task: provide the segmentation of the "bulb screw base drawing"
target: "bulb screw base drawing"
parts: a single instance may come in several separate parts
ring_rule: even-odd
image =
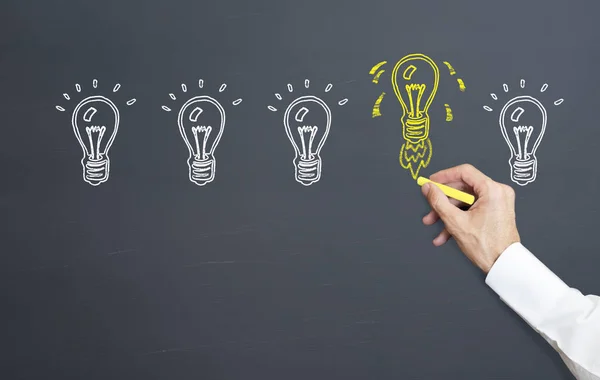
[[[404,139],[413,143],[417,143],[427,139],[429,135],[429,120],[428,116],[423,118],[409,118],[404,122],[403,135]]]
[[[215,177],[216,163],[215,158],[209,158],[205,160],[201,160],[193,159],[188,160],[189,172],[189,179],[194,183],[200,186],[202,186],[213,181]]]
[[[93,160],[84,158],[82,161],[83,171],[83,175],[84,181],[88,183],[93,186],[97,186],[107,181],[109,177],[110,161],[108,157],[104,159],[98,160]]]
[[[531,182],[535,181],[536,177],[537,169],[537,160],[535,157],[531,157],[531,158],[523,160],[515,159],[511,159],[510,163],[511,167],[511,180],[521,186],[524,186]]]
[[[317,158],[313,160],[298,160],[295,162],[296,176],[296,181],[306,186],[310,185],[315,182],[319,181],[321,176],[321,172],[322,162],[320,158]]]

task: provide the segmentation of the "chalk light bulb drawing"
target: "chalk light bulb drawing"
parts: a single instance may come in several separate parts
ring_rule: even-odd
[[[529,95],[520,95],[508,100],[501,110],[499,116],[499,123],[502,134],[510,150],[511,155],[508,161],[511,172],[511,180],[520,186],[524,186],[536,180],[538,167],[537,151],[545,134],[547,122],[547,110],[539,100]],[[539,92],[543,93],[548,89],[548,84],[544,84]],[[509,93],[509,87],[506,83],[502,85],[505,93]],[[561,99],[555,100],[554,105],[559,106],[565,100]],[[525,89],[525,80],[521,79],[520,84],[521,89]],[[486,105],[482,108],[489,112],[493,112],[492,108]],[[492,92],[491,96],[494,101],[498,100],[498,95]]]
[[[403,109],[402,124],[404,142],[400,150],[399,160],[402,167],[411,171],[412,177],[416,179],[421,168],[428,167],[432,154],[432,146],[429,138],[430,120],[428,112],[438,89],[440,75],[438,67],[432,59],[422,54],[410,54],[398,61],[393,70],[391,78],[394,91]]]
[[[283,122],[286,134],[294,149],[295,155],[293,160],[296,181],[305,186],[309,186],[321,180],[322,166],[322,159],[320,153],[328,137],[332,123],[332,111],[325,101],[313,95],[305,95],[295,99],[287,106],[283,118]],[[338,103],[341,107],[347,103],[349,99],[342,99]],[[326,94],[332,89],[333,85],[329,83],[325,89]],[[287,84],[288,91],[293,93],[293,85]],[[276,93],[275,95],[278,100],[283,100],[282,94]],[[278,110],[269,104],[268,109],[274,112]],[[308,78],[305,82],[305,88],[308,89],[310,85]]]
[[[284,124],[287,135],[294,148],[296,155],[294,159],[294,163],[296,180],[305,185],[309,185],[320,180],[321,175],[322,161],[320,156],[320,152],[326,140],[330,130],[332,117],[331,116],[331,111],[325,102],[314,96],[302,96],[293,101],[287,108],[284,115]],[[309,114],[313,116],[318,113],[321,114],[311,118],[312,122],[309,122]],[[323,121],[318,123],[317,118]]]
[[[225,112],[222,106],[213,98],[209,96],[197,96],[188,100],[181,108],[178,117],[178,124],[180,133],[189,150],[190,155],[188,160],[189,174],[189,180],[201,186],[213,181],[215,177],[216,163],[214,152],[219,143],[224,130],[226,119]],[[219,114],[219,119],[216,124],[212,124],[210,119],[203,122],[204,116],[209,107],[217,110]]]
[[[226,120],[226,113],[221,103],[211,96],[205,95],[198,95],[190,98],[182,105],[178,113],[177,122],[180,134],[189,152],[189,156],[187,162],[189,170],[189,180],[199,186],[207,185],[215,179],[216,171],[216,164],[215,151],[220,141],[225,128]],[[204,82],[201,78],[198,82],[198,88],[204,89]],[[219,89],[219,93],[224,92],[227,87],[223,82]],[[181,84],[182,93],[188,93],[187,85]],[[243,99],[238,99],[232,102],[235,107],[241,103]],[[177,101],[177,96],[171,92],[169,96],[173,101]],[[169,112],[173,109],[163,104],[162,109]]]
[[[511,169],[511,180],[516,183],[523,186],[534,181],[536,177],[538,163],[535,155],[545,133],[547,121],[547,112],[543,105],[536,99],[529,96],[519,96],[506,103],[500,113],[499,121],[502,134],[510,149],[511,155],[509,162]],[[529,116],[527,121],[525,116]]]
[[[120,121],[120,114],[116,105],[108,98],[98,95],[94,95],[85,98],[79,102],[73,111],[71,121],[74,134],[82,149],[84,155],[81,161],[84,181],[91,185],[96,186],[108,181],[110,172],[110,158],[108,154],[118,132]],[[81,86],[76,83],[76,92],[81,93]],[[117,84],[113,89],[113,93],[117,92],[121,86]],[[135,104],[135,99],[131,99],[125,104],[130,105]],[[56,106],[57,111],[65,112],[64,107]],[[98,80],[93,80],[93,87],[98,88]],[[67,100],[72,100],[66,92],[63,96]]]
[[[120,120],[119,112],[113,102],[108,99],[101,96],[92,96],[85,99],[77,105],[72,116],[72,124],[74,133],[84,152],[82,163],[84,174],[84,180],[91,185],[98,185],[108,180],[110,169],[110,159],[108,155],[111,146],[117,134]],[[97,116],[107,116],[107,122],[94,122],[94,119],[99,120]]]

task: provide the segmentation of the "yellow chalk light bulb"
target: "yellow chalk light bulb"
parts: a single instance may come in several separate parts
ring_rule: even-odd
[[[438,89],[439,81],[439,69],[433,60],[422,54],[410,54],[398,61],[393,70],[391,78],[394,91],[403,109],[402,123],[404,143],[400,152],[399,160],[402,167],[411,171],[412,178],[416,179],[421,168],[427,167],[432,155],[432,146],[429,138],[430,120],[428,112]]]

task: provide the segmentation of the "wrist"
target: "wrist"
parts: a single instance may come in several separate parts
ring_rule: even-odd
[[[516,243],[521,243],[520,238],[517,233],[517,236],[511,239],[504,243],[499,245],[494,249],[492,251],[485,263],[480,267],[485,274],[488,274],[489,272],[498,260],[502,254],[506,252],[510,247]]]

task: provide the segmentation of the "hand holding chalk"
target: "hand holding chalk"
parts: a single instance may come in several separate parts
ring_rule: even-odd
[[[422,188],[432,209],[423,219],[423,224],[432,225],[439,219],[443,221],[445,228],[433,241],[434,245],[440,246],[447,242],[451,236],[455,238],[461,250],[474,264],[487,273],[498,258],[511,243],[521,242],[516,226],[514,206],[515,200],[515,194],[511,187],[494,181],[470,165],[462,165],[454,168],[447,169],[431,175],[430,180],[423,178],[417,181]],[[465,212],[456,206],[457,200],[474,206]],[[459,190],[456,187],[466,191],[473,192],[475,196]]]
[[[426,178],[422,177],[418,177],[417,182],[419,186],[423,186],[426,183],[430,183],[434,184],[440,188],[447,196],[470,205],[474,204],[475,198],[473,195],[467,193],[453,188],[446,185],[434,182]]]

